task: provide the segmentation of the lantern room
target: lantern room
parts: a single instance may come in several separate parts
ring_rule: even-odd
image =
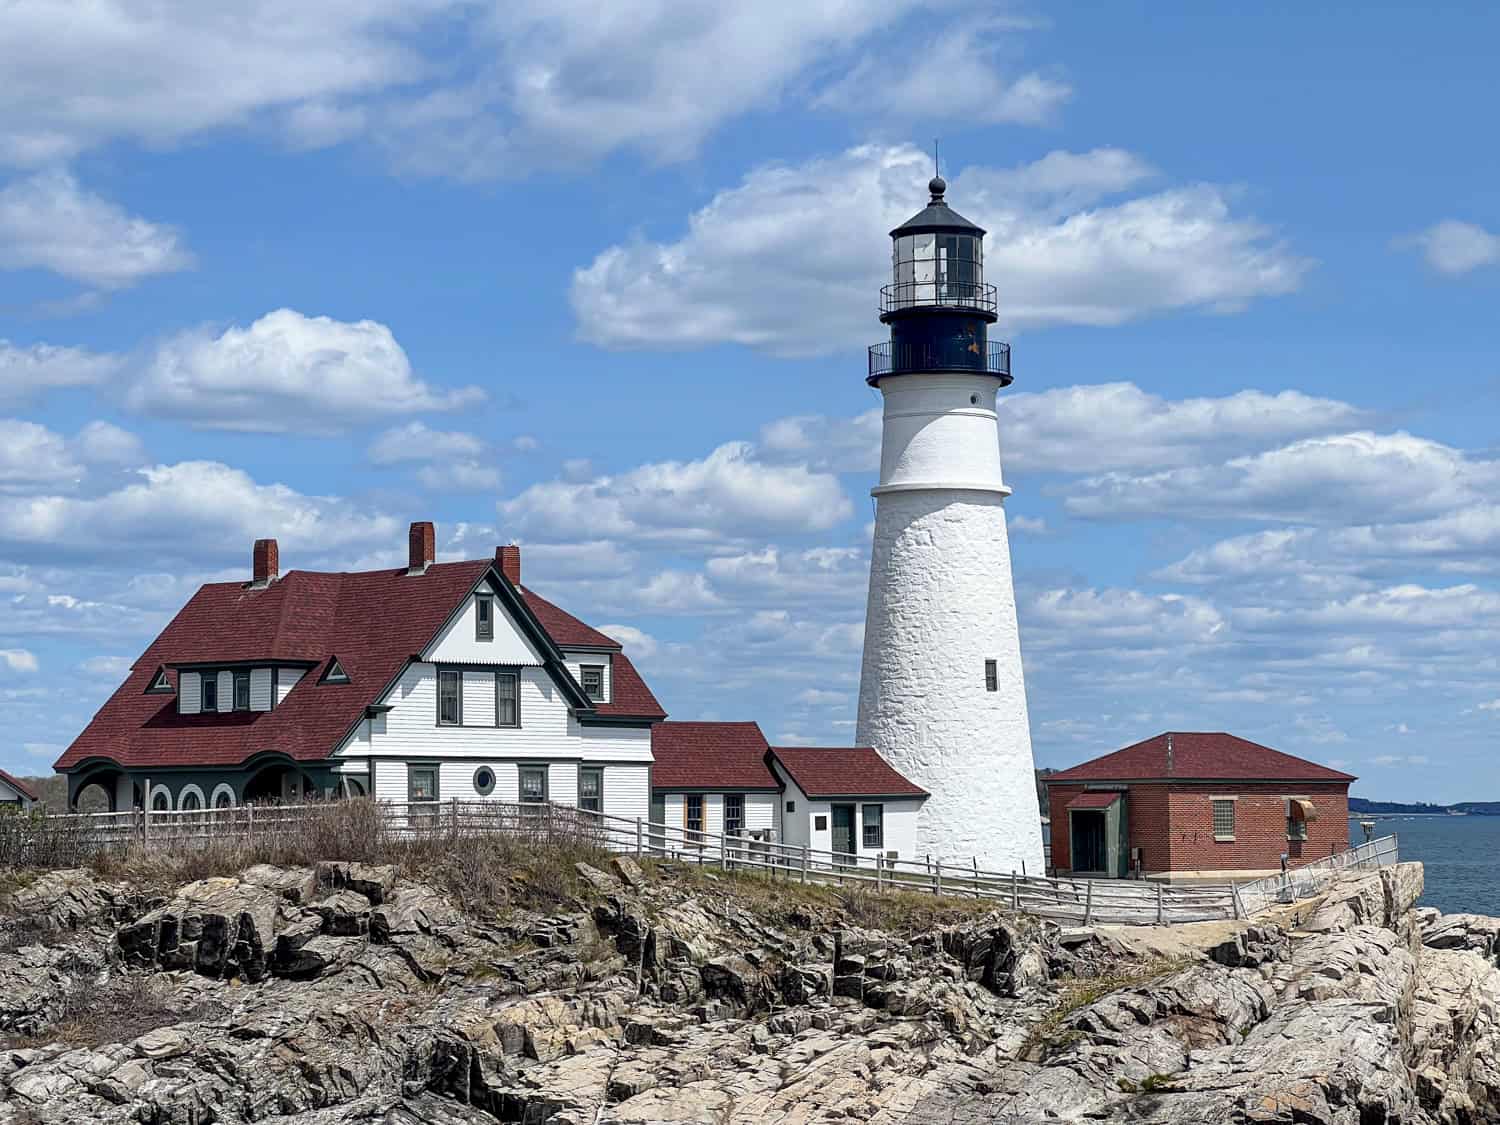
[[[890,233],[893,240],[892,281],[881,289],[880,320],[890,326],[891,341],[870,348],[870,383],[887,375],[923,372],[961,371],[991,374],[1009,384],[1009,346],[987,342],[987,327],[997,319],[995,286],[985,283],[983,269],[983,229],[954,211],[945,200],[946,182],[935,176],[928,185],[931,196],[927,207]]]

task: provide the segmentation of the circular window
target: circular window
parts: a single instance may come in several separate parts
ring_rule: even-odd
[[[474,774],[473,784],[476,792],[481,796],[488,796],[493,792],[496,782],[493,770],[488,767],[480,767]]]
[[[979,396],[976,394],[971,394],[970,401],[972,405],[978,405],[979,401]]]

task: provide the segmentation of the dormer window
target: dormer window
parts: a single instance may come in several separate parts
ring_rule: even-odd
[[[330,662],[321,682],[328,684],[347,684],[351,681],[336,655]]]
[[[248,670],[233,672],[233,711],[250,711],[250,696],[251,676]]]
[[[204,712],[216,712],[218,708],[218,679],[217,674],[211,671],[205,671],[201,677],[201,695],[200,710]]]
[[[480,595],[475,598],[476,639],[482,641],[488,641],[493,639],[494,632],[493,615],[493,598],[486,595]]]
[[[580,684],[586,696],[592,701],[604,701],[604,669],[602,665],[580,665]]]
[[[159,667],[146,690],[146,694],[173,694],[173,689],[165,667]]]

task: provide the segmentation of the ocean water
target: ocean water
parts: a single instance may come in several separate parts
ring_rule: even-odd
[[[1425,864],[1425,889],[1420,904],[1435,907],[1446,913],[1468,912],[1500,916],[1500,816],[1397,816],[1364,817],[1376,821],[1375,836],[1397,835],[1401,860],[1418,860]],[[1356,817],[1350,820],[1350,841],[1357,844],[1364,839]]]

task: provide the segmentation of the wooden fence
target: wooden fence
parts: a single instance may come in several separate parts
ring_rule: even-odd
[[[1064,924],[1116,923],[1161,924],[1248,917],[1274,903],[1313,893],[1342,870],[1394,863],[1398,852],[1394,835],[1274,878],[1241,884],[1171,885],[1152,880],[1046,878],[1036,874],[985,870],[974,861],[893,859],[882,856],[852,855],[777,842],[757,833],[717,834],[544,803],[531,804],[454,800],[377,803],[380,830],[395,841],[439,837],[458,845],[463,839],[499,833],[535,840],[583,840],[614,852],[763,875],[785,881],[976,897]],[[310,821],[336,806],[312,804],[295,806],[263,805],[209,810],[74,814],[29,818],[40,833],[65,834],[82,848],[191,846],[196,841],[265,837],[306,831]]]

